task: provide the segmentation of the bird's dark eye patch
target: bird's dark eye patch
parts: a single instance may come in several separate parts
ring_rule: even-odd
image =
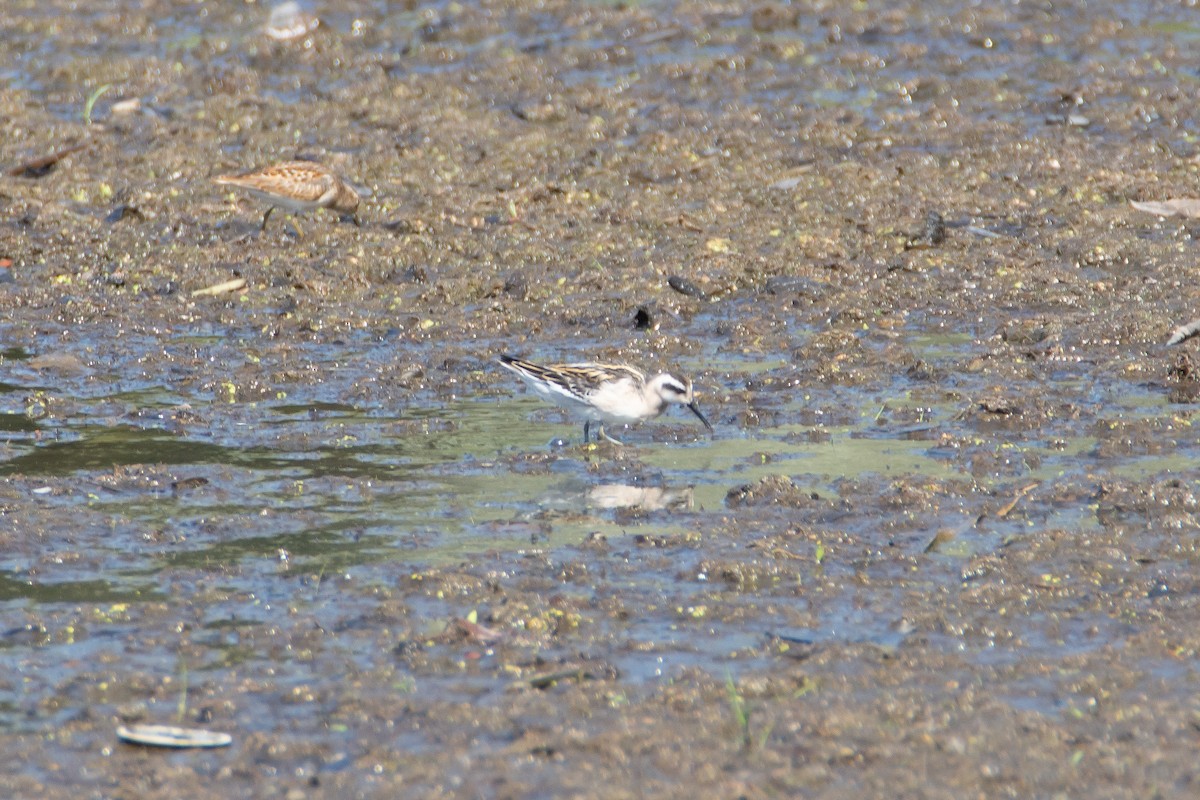
[[[687,392],[686,388],[682,385],[673,381],[668,381],[663,384],[663,389],[668,392],[682,396],[686,396]]]

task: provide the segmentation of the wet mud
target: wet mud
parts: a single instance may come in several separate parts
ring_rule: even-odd
[[[1184,5],[1153,2],[1081,3],[351,3],[308,6],[320,22],[283,41],[263,32],[271,9],[258,3],[15,3],[0,20],[0,160],[0,516],[0,793],[12,797],[1188,797],[1197,778],[1198,518],[1195,341],[1163,344],[1196,314],[1194,219],[1149,215],[1129,205],[1196,195],[1196,14]],[[712,435],[684,410],[618,433],[627,446],[581,444],[582,425],[531,396],[494,361],[501,352],[543,361],[615,360],[692,378]],[[324,212],[261,223],[263,204],[210,179],[297,157],[325,162],[362,190],[361,227]],[[166,751],[119,742],[118,725],[173,724],[232,733],[227,749]]]

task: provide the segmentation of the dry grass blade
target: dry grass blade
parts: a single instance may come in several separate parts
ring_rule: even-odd
[[[240,290],[244,288],[247,282],[244,278],[238,278],[193,291],[191,297],[208,296],[215,296]]]
[[[1149,201],[1145,202],[1131,201],[1131,206],[1137,210],[1166,217],[1177,215],[1191,218],[1200,217],[1200,198],[1176,198],[1163,201]]]
[[[1200,319],[1198,319],[1176,328],[1172,332],[1171,337],[1166,341],[1166,346],[1173,346],[1181,343],[1195,336],[1200,333]]]

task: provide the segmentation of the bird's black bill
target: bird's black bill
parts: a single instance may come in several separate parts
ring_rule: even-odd
[[[687,403],[687,408],[694,413],[697,418],[705,425],[709,432],[713,432],[714,431],[713,427],[700,411],[695,402]]]

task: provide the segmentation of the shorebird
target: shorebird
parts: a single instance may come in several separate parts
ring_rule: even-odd
[[[682,381],[669,374],[663,373],[648,379],[644,373],[629,366],[586,363],[540,365],[507,355],[499,355],[499,364],[519,376],[536,394],[584,419],[584,443],[588,441],[591,422],[599,422],[598,435],[618,445],[622,443],[605,434],[603,423],[630,424],[657,417],[671,404],[684,405],[712,432],[712,426],[700,411],[695,401],[691,380]]]
[[[355,224],[359,224],[356,214],[360,199],[358,193],[336,173],[320,163],[304,161],[290,161],[237,175],[218,176],[213,179],[215,183],[243,189],[256,198],[270,204],[263,217],[260,230],[265,230],[268,218],[277,206],[295,214],[321,208],[326,208],[352,217]]]

